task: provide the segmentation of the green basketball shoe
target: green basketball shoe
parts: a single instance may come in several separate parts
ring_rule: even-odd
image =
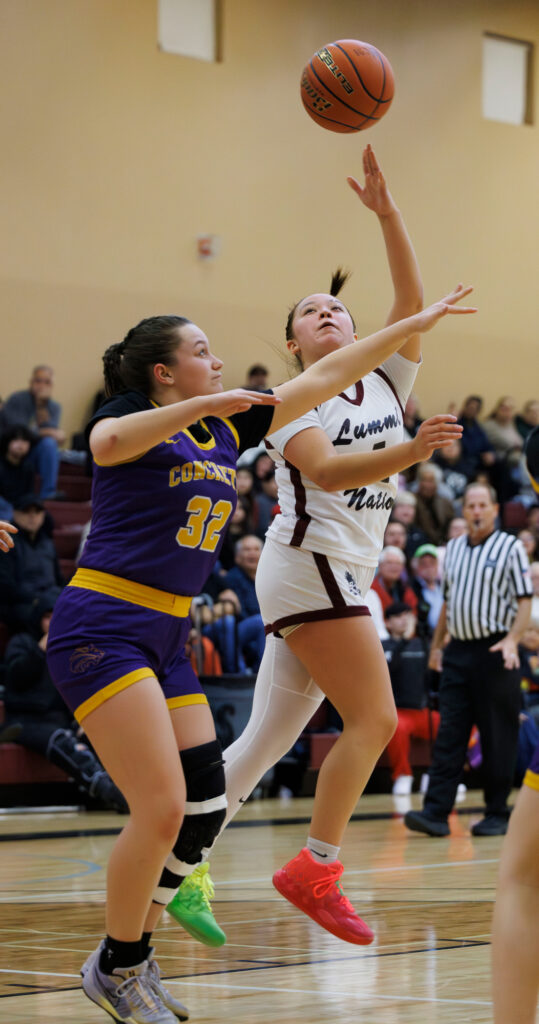
[[[196,940],[208,946],[218,947],[226,943],[226,936],[215,919],[211,908],[210,901],[214,895],[214,886],[209,873],[209,863],[203,862],[196,867],[192,874],[184,879],[178,891],[166,908],[169,914]]]

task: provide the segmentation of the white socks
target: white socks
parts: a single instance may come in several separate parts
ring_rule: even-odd
[[[306,845],[313,858],[319,863],[324,864],[335,862],[338,858],[340,847],[336,847],[316,839],[309,836]]]

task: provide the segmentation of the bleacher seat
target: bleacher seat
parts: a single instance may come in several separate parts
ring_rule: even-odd
[[[520,502],[514,501],[510,501],[503,504],[502,519],[503,527],[507,530],[514,531],[518,531],[526,527],[527,519],[527,508]]]
[[[58,477],[57,489],[65,495],[67,501],[75,501],[86,502],[90,500],[92,482],[91,478],[83,475],[77,475],[71,474],[69,475],[62,475]]]
[[[59,529],[53,530],[53,541],[59,559],[72,559],[76,557],[80,543],[83,527],[79,524],[72,524],[69,526],[65,526]]]
[[[91,519],[91,505],[90,501],[64,501],[46,500],[44,503],[46,508],[54,520],[54,525],[56,529],[67,526],[78,524],[82,527]]]

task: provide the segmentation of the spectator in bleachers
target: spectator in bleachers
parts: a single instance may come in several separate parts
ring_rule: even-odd
[[[268,389],[268,380],[269,370],[262,364],[256,363],[251,366],[247,372],[245,385],[241,385],[248,390],[260,391],[264,391]]]
[[[256,518],[257,513],[255,499],[254,476],[252,469],[246,466],[242,467],[238,467],[236,475],[236,487],[238,495],[246,511],[247,518],[248,532],[254,533],[257,525]]]
[[[82,736],[77,735],[78,725],[53,684],[47,666],[46,651],[53,601],[46,597],[37,602],[29,629],[12,637],[5,652],[5,687],[4,700],[6,715],[4,733],[7,738],[25,748],[36,751],[63,770],[74,779],[85,798],[121,813],[128,813],[128,807],[122,795]]]
[[[244,498],[238,494],[238,499],[236,507],[229,520],[219,556],[219,562],[221,567],[224,572],[228,572],[235,564],[235,551],[236,545],[239,539],[253,532],[250,522]]]
[[[509,396],[504,396],[499,399],[489,415],[483,422],[482,426],[497,456],[504,458],[510,452],[521,452],[523,445],[523,440],[515,425],[515,415],[516,405],[514,400]]]
[[[493,447],[478,420],[483,404],[482,398],[476,395],[471,395],[465,400],[458,420],[463,427],[463,432],[461,440],[463,457],[466,467],[466,474],[469,480],[474,481],[481,470],[488,469],[495,463],[495,456]]]
[[[7,426],[24,425],[32,431],[36,440],[30,455],[34,465],[41,478],[40,498],[45,499],[54,497],[57,493],[57,485],[60,457],[59,446],[65,442],[66,436],[60,426],[61,410],[60,404],[52,398],[54,375],[52,368],[45,365],[38,365],[33,370],[28,389],[15,392],[8,397],[2,409],[3,422]]]
[[[35,491],[36,473],[28,457],[32,448],[33,436],[30,430],[23,425],[9,427],[0,437],[0,514],[9,520],[12,516],[14,503],[24,495]]]
[[[515,426],[524,442],[529,434],[535,427],[539,425],[539,399],[532,399],[525,402],[521,412],[516,415],[514,420]]]
[[[409,561],[417,547],[429,541],[423,530],[418,527],[416,520],[416,514],[417,500],[416,496],[413,492],[406,490],[399,490],[396,495],[394,505],[391,514],[390,522],[398,522],[403,524],[406,530],[407,536],[405,551],[406,557]]]
[[[518,539],[521,540],[529,560],[530,564],[539,559],[539,546],[536,538],[532,532],[526,528],[520,530],[517,534]]]
[[[435,545],[426,544],[421,546],[416,550],[412,563],[413,577],[412,586],[418,600],[417,615],[418,620],[416,630],[421,637],[430,639],[435,629],[443,603],[443,596],[440,579],[438,551]]]
[[[222,674],[222,666],[219,653],[212,641],[199,630],[193,627],[190,632],[187,640],[185,650],[191,662],[192,668],[198,676],[214,676]]]
[[[442,473],[438,466],[431,462],[424,462],[418,467],[415,484],[417,501],[415,521],[417,525],[426,535],[428,542],[436,545],[444,543],[446,539],[449,522],[454,518],[455,510],[453,502],[439,493],[439,487],[442,480]]]
[[[523,468],[520,464],[524,442],[516,427],[514,418],[516,405],[513,399],[509,395],[500,398],[489,415],[483,422],[482,426],[495,452],[495,462],[491,469],[491,481],[496,490],[501,504],[516,496],[524,483],[524,475]]]
[[[408,540],[408,536],[406,528],[402,522],[390,519],[386,527],[384,534],[384,547],[390,547],[394,546],[401,549],[404,552],[406,560],[405,567],[401,575],[402,582],[409,584],[411,581],[411,576],[410,559],[407,553]]]
[[[447,541],[459,537],[467,532],[467,527],[466,520],[461,516],[455,516],[450,521],[447,528]]]
[[[386,657],[397,710],[398,724],[395,732],[386,749],[391,765],[394,795],[407,795],[412,792],[413,774],[409,759],[411,737],[434,741],[439,723],[439,713],[429,708],[427,677],[428,650],[420,638],[410,635],[410,618],[414,616],[409,605],[403,602],[394,602],[385,609],[385,622],[390,637],[382,643]]]
[[[419,403],[416,395],[411,393],[405,405],[403,420],[405,431],[410,439],[415,437],[423,420],[419,413]]]
[[[278,498],[277,485],[275,477],[275,469],[273,465],[260,479],[259,488],[260,488],[255,497],[256,520],[257,526],[256,531],[259,536],[263,538],[278,509]]]
[[[406,565],[405,554],[399,547],[384,547],[380,555],[377,573],[372,583],[372,589],[377,593],[381,601],[384,612],[389,605],[395,602],[403,602],[409,605],[415,614],[417,607],[417,596],[411,587],[403,580],[402,575],[405,570]]]
[[[219,597],[221,601],[226,600],[231,594],[235,595],[239,603],[237,628],[238,654],[238,666],[240,673],[249,669],[254,672],[258,670],[265,646],[265,633],[255,589],[255,576],[263,545],[261,539],[254,535],[246,535],[237,542],[235,557],[236,564],[227,574],[223,581],[223,589]]]
[[[52,607],[65,584],[54,545],[45,525],[45,511],[43,503],[37,496],[30,494],[17,500],[12,517],[18,530],[17,543],[0,562],[0,618],[14,629],[25,629],[34,619],[37,602],[44,599],[50,601]]]
[[[434,453],[433,462],[441,469],[443,486],[444,490],[439,491],[454,503],[461,498],[467,485],[470,481],[467,475],[467,465],[462,454],[462,445],[458,438],[453,443],[445,449],[440,449]]]
[[[389,520],[384,533],[384,547],[391,546],[399,547],[404,552],[406,547],[407,537],[406,527],[400,522],[396,520]]]

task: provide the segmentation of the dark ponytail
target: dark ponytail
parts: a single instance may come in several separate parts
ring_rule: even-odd
[[[339,266],[332,275],[329,294],[335,297],[337,297],[343,286],[348,280],[350,276],[350,271],[346,271]]]
[[[169,365],[174,364],[176,350],[180,340],[179,329],[192,322],[185,317],[169,315],[146,318],[129,330],[122,342],[113,344],[106,349],[103,358],[103,367],[106,396],[110,397],[124,390],[137,390],[149,395],[152,383],[151,369],[158,363]]]

